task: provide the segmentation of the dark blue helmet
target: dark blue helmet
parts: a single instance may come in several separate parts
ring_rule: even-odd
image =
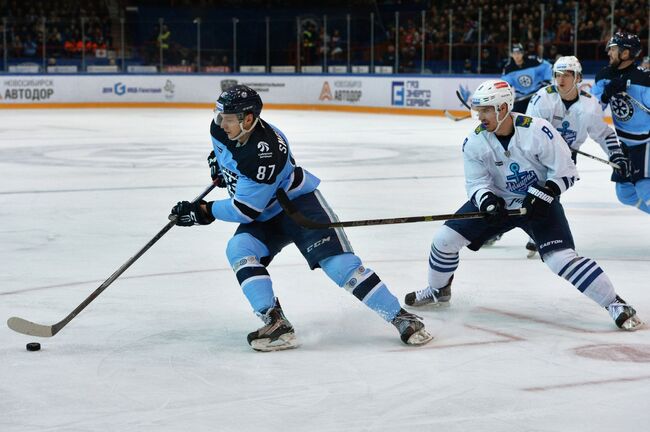
[[[618,46],[620,51],[627,49],[630,51],[630,57],[633,59],[639,55],[641,51],[641,43],[639,38],[637,35],[625,32],[617,32],[612,36],[607,44],[607,48],[614,46]]]
[[[237,114],[241,121],[247,113],[252,113],[257,119],[261,113],[263,105],[262,101],[258,93],[249,87],[244,85],[236,85],[231,88],[223,92],[219,97],[216,103],[216,112],[223,114]]]

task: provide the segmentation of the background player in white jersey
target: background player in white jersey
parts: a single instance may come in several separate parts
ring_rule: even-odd
[[[582,80],[582,68],[578,59],[572,55],[558,58],[553,67],[555,85],[550,85],[539,90],[531,99],[526,112],[527,116],[543,118],[549,122],[555,127],[571,150],[574,163],[577,151],[589,136],[600,145],[610,161],[621,167],[612,174],[611,181],[620,182],[629,181],[630,165],[629,159],[623,153],[615,131],[604,122],[603,111],[598,101],[589,93],[579,90],[579,85]],[[537,250],[534,242],[530,241],[525,247],[530,251]]]
[[[456,212],[460,214],[479,210],[489,213],[484,219],[460,219],[447,221],[434,235],[429,257],[428,288],[407,294],[405,301],[409,306],[441,305],[450,302],[452,277],[459,264],[459,252],[464,246],[476,251],[492,236],[509,231],[517,227],[528,233],[538,244],[541,257],[551,270],[571,283],[581,292],[607,310],[619,328],[634,330],[642,324],[636,315],[636,311],[618,296],[609,278],[594,260],[576,254],[572,234],[558,197],[575,183],[579,177],[569,149],[552,125],[545,120],[511,112],[514,98],[512,88],[503,80],[489,80],[479,85],[471,100],[473,109],[477,111],[481,123],[465,140],[463,145],[466,185],[469,200]],[[508,216],[507,210],[521,208],[528,210],[525,216]]]
[[[275,295],[267,268],[276,254],[286,245],[295,244],[306,259],[311,269],[322,268],[329,277],[398,329],[403,342],[410,345],[422,345],[432,340],[419,318],[400,307],[399,302],[375,272],[365,266],[354,253],[343,229],[308,230],[297,225],[283,212],[276,199],[276,191],[282,188],[298,208],[306,214],[327,221],[333,221],[336,217],[317,188],[320,182],[316,176],[296,164],[285,135],[260,117],[263,104],[257,92],[244,85],[237,85],[221,94],[217,101],[214,120],[209,123],[213,150],[208,158],[213,180],[228,191],[230,198],[208,202],[179,202],[171,211],[180,226],[206,225],[218,220],[239,223],[237,230],[228,243],[226,254],[243,292],[257,315],[261,318],[265,325],[247,336],[252,348],[259,351],[273,351],[297,347],[297,341],[293,327],[285,315]]]

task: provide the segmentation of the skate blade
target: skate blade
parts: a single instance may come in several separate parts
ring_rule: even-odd
[[[635,315],[626,320],[621,326],[621,329],[628,331],[634,331],[640,329],[645,324]]]
[[[420,308],[428,307],[433,309],[442,308],[446,308],[450,306],[450,301],[448,300],[446,301],[440,301],[432,302],[434,301],[424,302],[416,302],[412,304],[405,303],[405,305],[409,307]]]
[[[416,346],[423,345],[431,341],[434,338],[424,329],[422,329],[414,333],[413,333],[407,341],[407,345],[412,345]]]
[[[445,301],[443,302],[435,302],[413,305],[413,307],[423,308],[426,307],[432,309],[442,309],[447,308],[451,305],[449,301]]]
[[[295,348],[299,346],[294,333],[290,333],[282,335],[277,339],[273,341],[268,338],[258,339],[251,342],[251,346],[254,350],[262,352],[268,352],[284,350],[291,349]]]

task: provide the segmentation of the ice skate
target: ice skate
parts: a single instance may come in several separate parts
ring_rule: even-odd
[[[427,287],[426,289],[410,293],[405,296],[405,304],[409,306],[418,307],[428,305],[435,307],[446,307],[450,305],[451,291],[451,285],[453,278],[453,274],[447,283],[443,288],[434,289]]]
[[[529,239],[525,246],[525,247],[527,251],[527,258],[531,259],[531,258],[535,257],[535,256],[538,251],[538,249],[536,243],[531,239]]]
[[[642,326],[643,322],[638,317],[634,308],[626,303],[624,300],[617,296],[615,301],[606,307],[610,315],[614,320],[617,326],[623,330],[632,331],[636,330]]]
[[[431,341],[433,338],[426,330],[424,324],[421,320],[421,318],[402,309],[401,309],[391,323],[398,329],[402,341],[408,345],[423,345]]]
[[[264,352],[284,350],[294,348],[298,346],[293,327],[284,315],[278,300],[276,298],[274,307],[270,308],[264,313],[259,315],[266,325],[255,331],[250,333],[247,338],[249,344],[255,350]]]

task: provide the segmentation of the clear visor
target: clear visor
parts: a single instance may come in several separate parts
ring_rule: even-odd
[[[214,115],[214,121],[217,126],[221,126],[222,121],[223,119],[220,111],[219,111],[215,108],[213,113]]]
[[[222,120],[223,105],[218,101],[217,100],[215,107],[213,111],[215,125],[221,126]]]

